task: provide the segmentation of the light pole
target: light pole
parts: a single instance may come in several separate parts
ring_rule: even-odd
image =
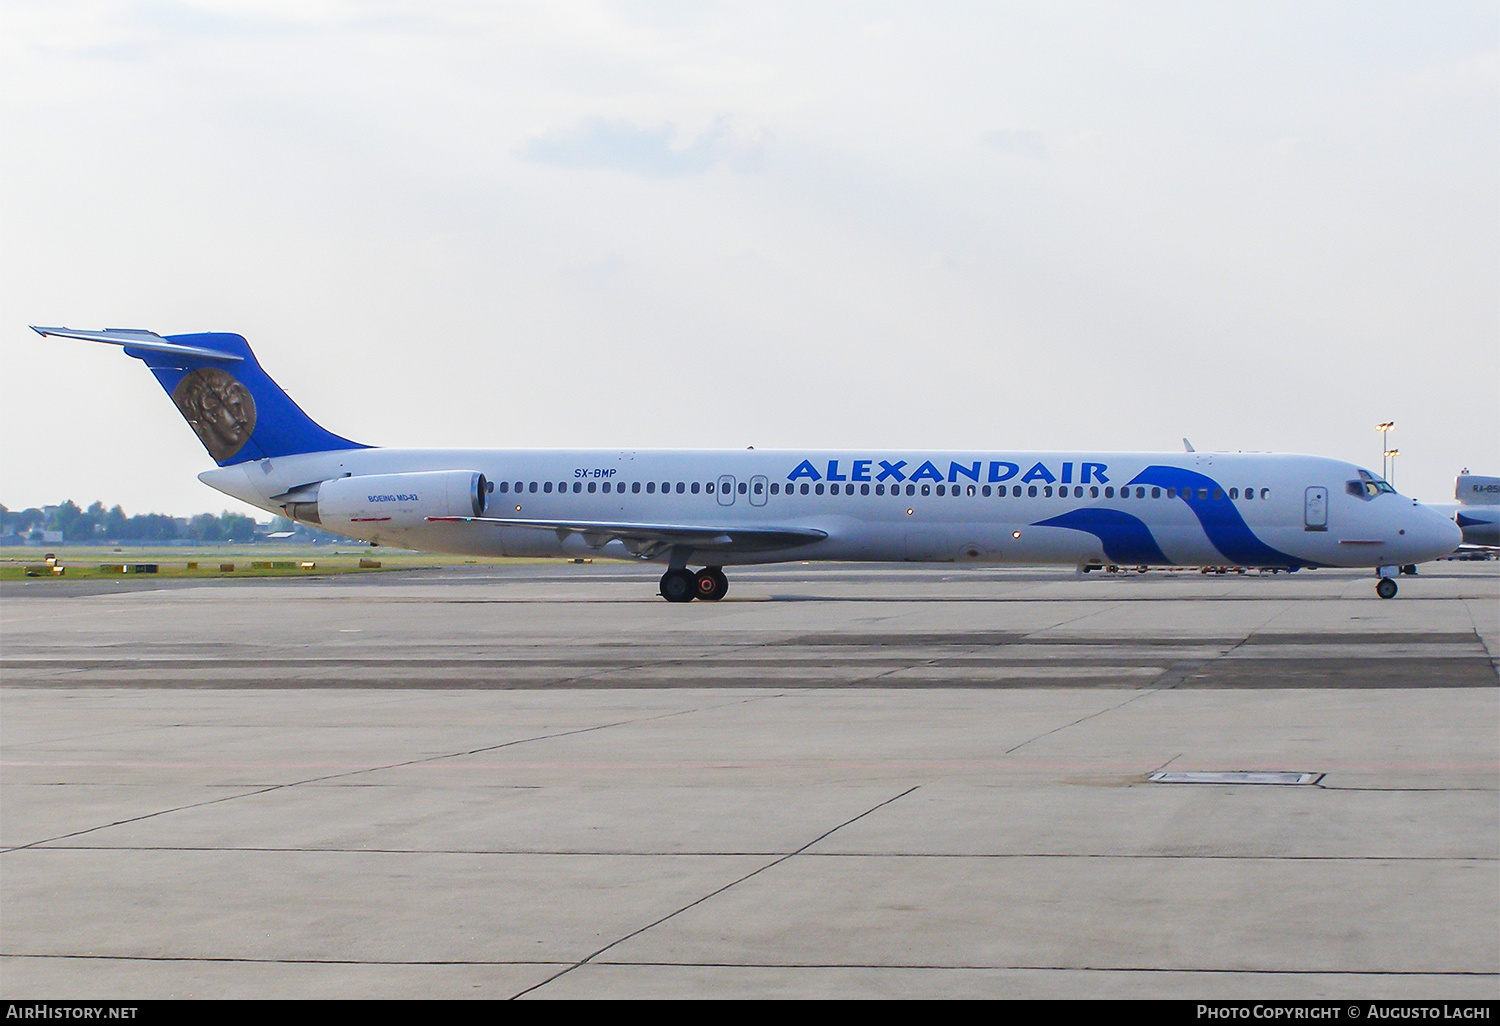
[[[1394,471],[1395,459],[1400,454],[1399,449],[1390,449],[1385,451],[1384,455],[1389,462],[1389,469],[1387,475],[1387,482],[1394,485]]]
[[[1388,461],[1391,455],[1388,443],[1388,434],[1395,427],[1394,422],[1383,422],[1376,425],[1376,430],[1382,433],[1382,479],[1388,479]]]

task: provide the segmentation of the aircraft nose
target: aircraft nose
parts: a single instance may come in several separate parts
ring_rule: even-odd
[[[1439,526],[1440,531],[1439,538],[1439,544],[1442,548],[1441,554],[1445,555],[1457,549],[1463,541],[1463,532],[1456,522],[1440,516],[1442,522]]]
[[[1424,559],[1433,559],[1450,553],[1459,547],[1463,539],[1462,531],[1456,523],[1437,511],[1423,507],[1418,507],[1418,511],[1421,515],[1419,528],[1413,532],[1423,541]]]

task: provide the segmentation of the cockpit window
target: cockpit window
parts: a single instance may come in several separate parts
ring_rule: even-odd
[[[1395,489],[1387,482],[1362,469],[1358,471],[1359,479],[1346,482],[1346,488],[1349,493],[1366,501],[1371,500],[1382,493],[1395,493]]]

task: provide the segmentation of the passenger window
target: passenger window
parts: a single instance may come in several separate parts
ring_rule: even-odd
[[[639,494],[641,490],[641,482],[633,482],[631,485],[631,490],[633,494]]]
[[[549,494],[553,491],[553,485],[551,481],[543,483],[543,492]]]
[[[938,496],[942,496],[946,494],[945,490],[945,486],[942,484],[938,484],[936,487],[936,493]],[[925,487],[924,489],[924,495],[925,493]]]
[[[1229,491],[1229,496],[1230,500],[1237,500],[1239,496],[1238,489],[1236,488],[1231,488]]]
[[[593,481],[589,481],[587,487],[587,491],[591,494],[596,492],[597,483]]]
[[[1099,497],[1100,491],[1098,486],[1090,486],[1090,497],[1095,498]]]
[[[1022,485],[1015,485],[1012,489],[1012,497],[1021,497],[1022,493]],[[1032,494],[1035,494],[1035,490],[1033,485],[1032,490]]]
[[[770,488],[770,494],[774,495],[778,495],[780,486],[779,483],[771,483]]]
[[[508,481],[501,481],[499,484],[499,492],[504,493],[508,493],[510,489],[510,485]]]
[[[1137,487],[1136,492],[1136,498],[1145,498],[1145,487]]]
[[[863,496],[868,496],[870,493],[870,488],[869,484],[862,484],[860,487],[860,494]]]
[[[875,487],[875,494],[878,496],[883,496],[885,493],[885,486],[882,484],[877,484]]]
[[[529,484],[528,491],[531,493],[536,493],[538,490],[538,482],[530,482]]]
[[[656,484],[653,480],[653,482],[646,482],[646,490],[647,494],[654,494],[656,490]]]
[[[705,486],[706,491],[711,494],[715,491],[715,482],[708,482]],[[696,492],[696,486],[695,489]]]
[[[755,482],[754,487],[754,494],[758,495],[763,494],[764,486],[763,482]]]
[[[1213,497],[1215,501],[1224,500],[1224,493],[1220,488],[1216,487],[1213,490]]]
[[[967,485],[966,488],[966,494],[970,497],[975,496],[976,492],[976,487],[973,485]],[[986,487],[986,494],[988,490]]]
[[[675,485],[675,490],[677,494],[681,494],[685,493],[686,489],[685,483],[678,481]]]
[[[805,495],[809,494],[810,489],[808,484],[804,482],[801,485],[799,490],[801,495]]]
[[[1158,487],[1153,487],[1151,491],[1151,498],[1161,498],[1161,489]]]
[[[1105,489],[1105,498],[1113,498],[1114,496],[1115,490],[1113,486],[1107,486]]]
[[[1207,500],[1208,496],[1208,489],[1205,487],[1198,489],[1198,499],[1201,501]]]
[[[1260,491],[1260,498],[1263,500],[1267,499],[1269,494],[1269,488],[1261,488]]]
[[[1043,487],[1043,497],[1051,497],[1053,493],[1053,488],[1049,485]]]
[[[524,491],[524,482],[518,482],[520,481],[514,483],[514,490],[516,493],[520,493]]]
[[[692,494],[698,494],[700,491],[700,484],[697,482],[692,482],[690,490]]]
[[[1244,494],[1245,501],[1252,501],[1255,497],[1255,493],[1253,488],[1246,488]]]
[[[746,483],[740,482],[737,487],[738,493],[742,495],[747,494],[748,487]],[[760,493],[761,486],[757,483],[756,488],[756,494]]]
[[[991,486],[985,485],[982,489],[981,493],[983,497],[987,497],[991,496],[992,492]]]
[[[824,494],[825,486],[821,483],[817,483],[814,488],[815,494],[820,495]]]
[[[931,488],[928,484],[923,484],[920,489],[921,495],[926,496],[931,495]]]
[[[1036,497],[1038,493],[1038,489],[1036,485],[1032,485],[1028,487],[1027,492],[1028,497]]]
[[[906,495],[910,497],[916,494],[916,486],[911,484],[906,484]],[[923,494],[927,493],[925,485],[923,489]]]

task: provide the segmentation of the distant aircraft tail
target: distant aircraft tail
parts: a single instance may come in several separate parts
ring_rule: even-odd
[[[1500,505],[1500,477],[1483,476],[1470,474],[1466,468],[1455,480],[1455,497],[1460,504],[1469,505]]]
[[[263,371],[244,337],[230,333],[206,333],[166,336],[139,329],[113,329],[90,331],[32,326],[39,334],[103,342],[122,346],[127,355],[140,359],[149,367],[219,467],[258,459],[321,451],[369,448],[361,444],[331,433],[316,423]]]

